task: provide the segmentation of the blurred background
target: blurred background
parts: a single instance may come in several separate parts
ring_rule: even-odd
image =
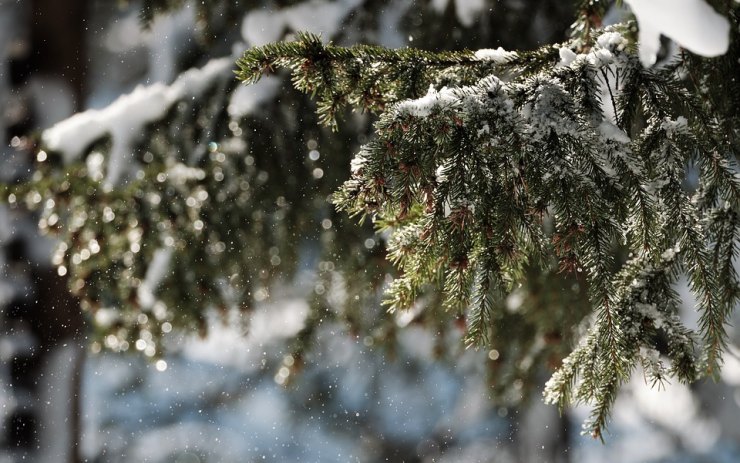
[[[311,319],[313,305],[333,303],[326,293],[335,265],[317,250],[328,241],[352,238],[360,250],[339,242],[341,254],[364,257],[353,264],[382,281],[389,267],[383,260],[382,238],[334,214],[323,199],[347,177],[350,158],[370,133],[369,116],[352,114],[337,135],[317,129],[310,104],[296,94],[284,76],[253,91],[235,89],[228,102],[234,136],[247,142],[250,156],[267,158],[276,143],[295,155],[302,167],[288,177],[288,188],[307,188],[311,196],[305,228],[308,238],[294,237],[285,245],[294,249],[291,268],[283,273],[279,256],[288,259],[279,244],[251,243],[265,251],[274,271],[250,313],[250,325],[212,315],[197,319],[207,330],[174,329],[163,341],[163,356],[145,356],[146,347],[101,342],[93,335],[106,316],[83,314],[79,300],[67,290],[68,281],[51,263],[57,241],[38,232],[39,214],[0,204],[0,462],[245,462],[249,461],[568,462],[740,462],[740,351],[731,346],[720,383],[669,384],[664,391],[651,390],[639,375],[621,392],[605,445],[579,433],[588,408],[564,411],[541,404],[540,392],[549,374],[541,370],[517,397],[493,400],[490,383],[496,380],[487,362],[498,360],[498,351],[464,351],[458,332],[440,340],[436,330],[407,317],[385,315],[374,302],[372,290],[355,317],[388,318],[385,326],[356,322],[359,332],[336,316],[321,324]],[[104,108],[139,85],[172,84],[184,70],[224,57],[232,61],[248,47],[282,39],[299,30],[310,30],[344,45],[360,43],[440,49],[485,48],[527,49],[565,39],[575,8],[568,2],[459,0],[401,1],[374,0],[229,2],[205,18],[195,3],[85,0],[0,0],[0,182],[13,182],[33,176],[38,132],[82,110]],[[287,186],[280,179],[263,176],[263,197],[279,204]],[[310,346],[296,356],[295,339],[301,338],[311,326]],[[162,15],[151,5],[178,6]],[[375,345],[392,336],[392,349]],[[692,317],[691,300],[687,295],[686,315]]]

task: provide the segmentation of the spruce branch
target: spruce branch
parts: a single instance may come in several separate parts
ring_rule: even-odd
[[[466,81],[474,81],[492,72],[499,64],[495,61],[479,58],[469,51],[443,52],[432,52],[410,48],[394,50],[377,46],[361,45],[350,47],[341,47],[330,43],[324,44],[318,35],[300,32],[294,42],[279,42],[247,50],[236,63],[238,68],[235,72],[238,79],[247,84],[256,82],[264,75],[276,72],[280,67],[291,70],[294,87],[316,98],[318,113],[322,123],[336,129],[336,117],[342,108],[350,107],[373,112],[383,111],[389,104],[410,98],[417,98],[427,91],[430,84],[437,82],[448,73],[467,75]],[[535,62],[551,61],[554,57],[552,47],[548,47],[546,52],[527,54],[505,59],[513,65],[519,64],[524,71]]]

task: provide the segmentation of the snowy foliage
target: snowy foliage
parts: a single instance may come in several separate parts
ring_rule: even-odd
[[[340,47],[327,40],[352,33],[352,25],[369,19],[360,12],[362,1],[314,1],[248,12],[241,23],[241,38],[251,47],[237,61],[237,77],[253,87],[238,87],[229,79],[232,57],[215,59],[171,82],[140,87],[103,109],[83,112],[43,132],[35,177],[26,184],[3,187],[2,194],[13,208],[21,204],[41,210],[40,227],[62,237],[52,261],[98,322],[94,349],[139,350],[151,358],[160,355],[162,342],[174,325],[207,332],[209,313],[218,312],[225,320],[260,320],[254,309],[270,299],[272,288],[310,262],[314,280],[309,310],[293,331],[299,360],[324,323],[341,321],[373,343],[394,345],[396,329],[419,322],[442,335],[463,330],[465,345],[488,349],[497,400],[520,402],[543,369],[555,371],[544,392],[548,403],[588,403],[594,407],[585,431],[601,437],[620,386],[628,382],[638,367],[655,386],[673,377],[686,384],[705,374],[718,375],[727,341],[726,324],[738,301],[739,180],[737,172],[738,3],[716,12],[700,0],[682,1],[694,15],[671,14],[659,21],[648,2],[630,1],[639,26],[639,53],[632,23],[599,28],[606,6],[599,1],[581,1],[570,41],[525,51],[484,48],[477,51],[438,52],[370,46]],[[698,328],[681,321],[675,284],[686,273],[700,314]],[[699,55],[723,55],[712,61],[687,53],[653,70],[660,32]],[[432,1],[431,9],[453,12],[462,26],[473,26],[483,1]],[[372,221],[380,234],[345,223],[324,201],[340,180],[347,180],[332,197],[339,209]],[[376,118],[373,137],[348,137],[368,126],[365,118],[347,113],[347,109],[369,112]],[[293,86],[314,98],[316,110],[296,93],[280,91],[286,76],[279,68],[288,68]],[[183,2],[151,0],[144,3],[145,18]],[[378,311],[378,298],[383,297],[392,314]],[[382,261],[383,244],[395,273]],[[329,126],[340,135],[314,127],[314,122]],[[212,11],[200,4],[198,13],[209,18]],[[289,33],[296,40],[275,43]],[[448,349],[442,338],[433,349]]]

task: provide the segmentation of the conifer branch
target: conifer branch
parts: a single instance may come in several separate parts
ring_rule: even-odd
[[[291,70],[294,87],[316,98],[321,123],[336,128],[336,117],[340,110],[348,106],[373,112],[383,111],[389,104],[405,99],[418,97],[427,91],[430,84],[436,82],[447,73],[466,75],[465,82],[475,81],[492,72],[500,63],[496,60],[483,59],[468,51],[446,52],[432,52],[410,48],[393,50],[377,46],[361,45],[350,47],[340,47],[330,43],[324,44],[319,36],[307,33],[298,33],[295,41],[275,43],[247,50],[237,62],[237,78],[247,84],[256,82],[264,75],[276,72],[280,67]],[[535,60],[514,55],[501,61],[521,64],[526,69],[525,63],[553,58],[553,48],[549,47],[549,52]]]

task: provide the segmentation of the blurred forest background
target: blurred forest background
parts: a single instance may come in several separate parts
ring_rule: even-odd
[[[25,461],[54,462],[434,461],[537,462],[732,462],[740,460],[740,361],[734,346],[727,357],[721,383],[669,384],[666,391],[650,390],[639,377],[620,394],[605,446],[579,434],[586,410],[558,411],[542,404],[539,393],[549,373],[538,374],[530,394],[515,391],[490,399],[497,351],[464,351],[459,336],[440,340],[435,329],[408,316],[383,314],[373,285],[358,291],[356,308],[337,314],[328,309],[321,320],[308,319],[309,306],[334,306],[335,264],[358,271],[358,281],[381,284],[388,270],[381,238],[333,209],[324,199],[348,176],[350,159],[370,133],[370,117],[348,114],[338,134],[317,127],[312,104],[292,89],[285,75],[261,82],[255,90],[237,90],[226,65],[223,86],[233,94],[226,109],[234,124],[212,130],[230,131],[234,146],[259,166],[263,159],[278,158],[255,177],[255,197],[278,213],[286,201],[295,205],[283,228],[256,230],[242,246],[259,257],[254,278],[265,280],[263,292],[256,294],[249,327],[217,316],[192,319],[192,330],[163,326],[165,352],[148,355],[149,345],[99,337],[77,300],[67,289],[68,280],[50,264],[57,242],[38,233],[39,214],[0,204],[0,463]],[[574,16],[572,3],[525,0],[377,0],[229,2],[208,20],[198,16],[194,2],[167,14],[153,15],[152,2],[85,0],[0,0],[0,128],[3,135],[0,181],[9,182],[33,176],[38,132],[84,109],[103,108],[140,85],[173,84],[182,72],[223,57],[232,62],[244,49],[308,30],[343,45],[373,43],[390,47],[410,46],[434,50],[492,48],[527,49],[562,40]],[[185,124],[172,130],[186,149],[191,135]],[[95,314],[97,325],[106,325],[106,311]],[[627,13],[614,7],[613,20]],[[694,313],[687,297],[686,314]]]

